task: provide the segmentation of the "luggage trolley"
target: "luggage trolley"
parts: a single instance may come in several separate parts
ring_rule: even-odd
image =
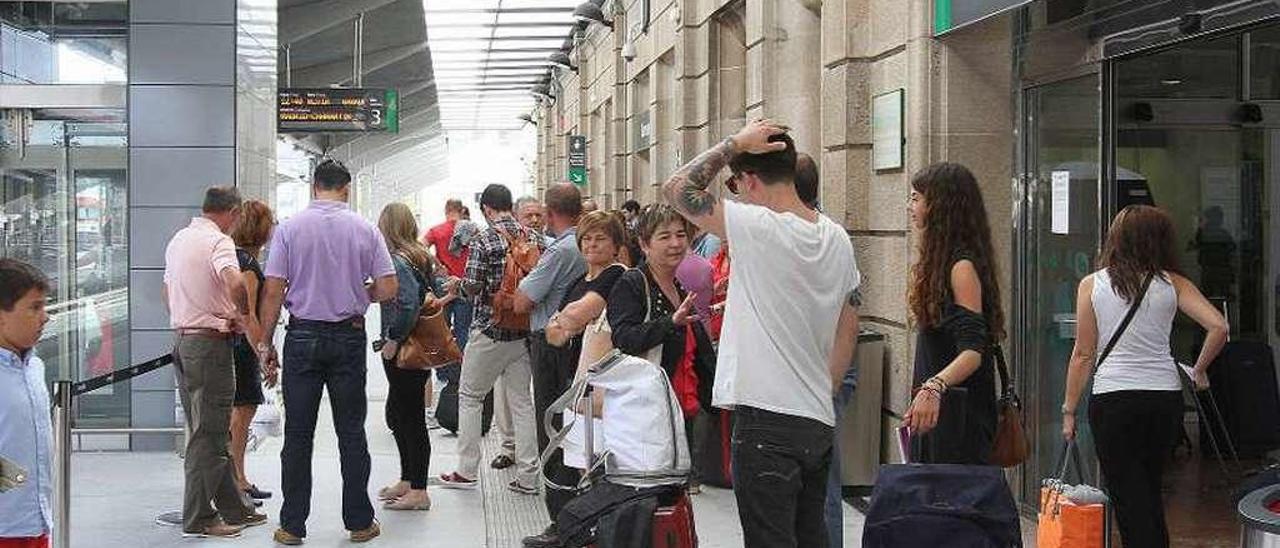
[[[652,546],[656,548],[694,548],[698,545],[691,502],[686,491],[690,471],[680,464],[680,443],[683,439],[683,423],[675,413],[669,413],[668,421],[671,425],[672,462],[665,469],[650,471],[622,470],[612,464],[613,456],[608,447],[597,455],[595,447],[597,441],[596,420],[602,420],[594,417],[593,398],[596,388],[592,381],[629,357],[616,350],[590,367],[587,373],[549,407],[543,418],[547,430],[554,433],[547,448],[541,456],[540,463],[545,463],[565,442],[572,430],[580,424],[582,432],[583,474],[578,483],[572,486],[559,485],[546,476],[545,467],[540,465],[542,482],[545,488],[575,491],[580,496],[594,485],[611,480],[622,482],[640,482],[654,487],[678,490],[672,502],[660,505],[654,511],[651,530]],[[673,393],[670,381],[665,374],[659,371],[668,400],[666,406],[669,411],[679,409],[678,403],[672,407]],[[564,412],[564,427],[558,430],[554,427],[553,418]]]

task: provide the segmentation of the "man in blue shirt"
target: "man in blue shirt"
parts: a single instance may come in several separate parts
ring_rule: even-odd
[[[52,430],[49,411],[50,401],[44,378],[44,364],[33,351],[49,318],[44,304],[50,283],[37,269],[20,261],[0,258],[0,456],[7,460],[2,474],[17,486],[0,494],[0,545],[14,545],[30,548],[47,547],[52,525],[51,503],[53,487],[51,469]],[[9,470],[10,464],[16,465],[21,470]]]
[[[516,310],[531,312],[531,334],[529,340],[531,358],[536,429],[539,453],[545,450],[549,442],[543,416],[552,403],[571,386],[577,362],[577,351],[549,345],[545,331],[550,319],[559,309],[571,285],[586,274],[587,266],[576,241],[576,227],[582,214],[581,192],[572,183],[559,183],[549,187],[545,194],[548,227],[553,234],[553,240],[532,271],[521,281],[515,300]],[[572,494],[548,488],[545,492],[544,499],[552,522]],[[560,462],[541,463],[550,468],[548,473],[557,481],[561,481],[566,471]],[[526,542],[525,546],[542,546],[548,543]],[[555,533],[551,528],[545,534]]]

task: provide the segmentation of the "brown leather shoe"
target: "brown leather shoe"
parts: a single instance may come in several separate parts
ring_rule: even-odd
[[[197,531],[183,531],[183,538],[222,538],[226,539],[239,537],[244,527],[236,525],[230,525],[220,521],[208,525]]]
[[[274,541],[278,544],[292,546],[302,545],[304,543],[302,538],[292,534],[282,528],[278,528],[275,532],[273,536]]]
[[[261,513],[253,513],[238,521],[229,521],[228,524],[245,528],[261,525],[266,523],[268,519],[266,515]]]
[[[381,535],[380,523],[375,519],[368,528],[356,531],[352,531],[350,534],[350,540],[354,543],[361,543],[369,541]]]

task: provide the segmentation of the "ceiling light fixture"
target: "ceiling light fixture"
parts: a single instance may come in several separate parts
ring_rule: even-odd
[[[581,4],[574,9],[573,14],[574,18],[579,22],[592,23],[598,23],[608,28],[613,28],[613,22],[606,19],[604,13],[601,8],[593,3],[588,1]]]
[[[573,64],[571,59],[564,51],[551,53],[547,60],[553,65],[577,73],[579,68]]]

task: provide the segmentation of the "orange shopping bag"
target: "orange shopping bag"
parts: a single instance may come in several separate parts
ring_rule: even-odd
[[[1041,492],[1038,520],[1037,539],[1037,548],[1103,548],[1107,527],[1107,509],[1104,503],[1077,504],[1063,496],[1064,488],[1071,487],[1062,482],[1066,475],[1068,452],[1073,456],[1083,483],[1084,472],[1080,462],[1079,452],[1072,441],[1064,445],[1058,476],[1054,478],[1044,480]]]
[[[1037,540],[1037,548],[1104,548],[1104,537],[1106,508],[1104,504],[1095,504],[1077,505],[1062,496],[1061,488],[1056,486],[1044,486],[1041,491],[1041,501],[1038,521]]]

